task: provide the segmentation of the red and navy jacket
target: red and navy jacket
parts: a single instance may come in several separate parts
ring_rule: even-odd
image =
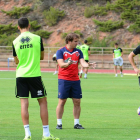
[[[66,46],[62,48],[57,51],[56,54],[57,60],[59,59],[63,59],[65,63],[65,60],[66,62],[68,58],[72,58],[70,59],[74,62],[66,68],[60,68],[59,66],[58,79],[61,79],[73,81],[77,81],[79,80],[78,71],[78,66],[79,60],[83,58],[83,52],[82,54],[81,50],[74,48],[73,50],[69,50]]]

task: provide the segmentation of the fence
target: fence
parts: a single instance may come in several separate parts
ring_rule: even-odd
[[[89,58],[90,61],[92,62],[96,62],[97,64],[97,68],[101,68],[112,69],[114,67],[113,62],[113,49],[115,48],[107,47],[91,47],[91,54]],[[13,58],[12,53],[12,47],[10,47],[0,46],[0,67],[16,67],[16,66],[11,58]],[[44,60],[41,61],[41,67],[44,68],[51,67],[55,67],[55,63],[52,59],[52,57],[56,51],[60,48],[56,47],[44,47],[45,55]],[[132,67],[129,62],[128,59],[128,55],[132,50],[133,52],[134,48],[122,48],[123,50],[124,56],[123,54],[124,66],[123,64],[124,69],[132,69]],[[138,64],[139,66],[140,59],[138,55],[134,58],[137,66]]]

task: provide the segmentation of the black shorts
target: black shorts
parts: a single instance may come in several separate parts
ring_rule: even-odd
[[[90,61],[88,60],[84,60],[88,63]]]
[[[42,98],[46,96],[47,94],[41,78],[41,76],[39,77],[20,77],[16,78],[16,86],[15,93],[17,98],[28,98],[29,96],[29,90],[31,94],[31,98]]]

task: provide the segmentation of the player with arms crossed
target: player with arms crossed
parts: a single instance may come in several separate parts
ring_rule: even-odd
[[[40,60],[44,60],[44,49],[41,37],[37,35],[33,34],[29,32],[30,25],[29,24],[29,20],[23,17],[18,20],[18,29],[19,29],[21,33],[13,42],[13,46],[12,44],[13,50],[13,54],[16,65],[17,63],[16,78],[16,98],[20,98],[21,106],[21,115],[25,131],[25,136],[24,140],[31,140],[31,134],[29,126],[29,114],[28,110],[29,102],[28,100],[29,96],[29,91],[31,94],[31,98],[36,98],[38,101],[40,108],[40,116],[42,121],[43,127],[43,135],[42,140],[59,140],[59,138],[56,138],[51,135],[50,136],[48,121],[48,113],[46,95],[47,97],[46,91],[41,78],[40,64]]]
[[[83,55],[84,54],[80,51],[82,50],[76,49],[76,48],[79,38],[79,36],[78,35],[74,33],[69,33],[71,34],[68,34],[65,40],[66,42],[66,46],[58,50],[56,54],[59,67],[58,80],[58,97],[59,99],[58,104],[56,109],[57,121],[57,125],[56,129],[62,129],[62,117],[64,110],[64,106],[67,100],[67,98],[72,98],[72,99],[74,106],[73,110],[74,120],[74,128],[77,129],[85,129],[79,124],[79,120],[81,109],[80,104],[82,96],[82,94],[79,77],[78,74],[78,61],[84,67],[88,68],[90,65],[94,67],[93,68],[95,67],[95,63],[88,63],[84,60]]]
[[[118,48],[118,43],[115,43],[115,49],[113,49],[113,57],[114,65],[115,77],[117,77],[118,76],[117,71],[117,66],[121,67],[120,68],[120,72],[122,78],[123,76],[123,69],[122,68],[123,62],[122,55],[123,57],[123,52],[121,48]]]

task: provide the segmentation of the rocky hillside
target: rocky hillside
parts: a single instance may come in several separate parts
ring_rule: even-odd
[[[110,20],[117,21],[121,20],[120,15],[115,12],[110,11],[106,16],[100,16],[98,15],[87,18],[84,15],[85,8],[88,7],[92,6],[97,5],[97,4],[102,6],[106,4],[106,0],[53,0],[27,0],[29,1],[23,0],[0,0],[0,9],[6,11],[11,11],[14,7],[14,6],[18,7],[31,6],[31,11],[23,16],[27,16],[30,20],[37,20],[38,24],[40,24],[42,29],[46,31],[53,32],[48,39],[44,39],[45,44],[46,46],[59,47],[63,46],[65,43],[64,39],[62,37],[62,33],[75,32],[73,31],[79,30],[83,35],[82,39],[81,37],[81,42],[88,37],[91,36],[94,38],[98,36],[100,40],[107,38],[111,38],[108,41],[108,47],[112,47],[113,43],[117,41],[118,42],[124,47],[133,47],[137,46],[140,42],[140,34],[137,34],[131,33],[126,29],[130,26],[131,22],[126,22],[123,26],[123,28],[115,30],[111,32],[102,32],[98,30],[98,26],[93,22],[93,18],[101,21],[105,21]],[[43,13],[44,10],[48,10],[50,6],[54,7],[60,10],[64,10],[65,14],[64,18],[61,19],[56,25],[52,26],[47,25],[44,18]],[[4,25],[12,23],[13,25],[17,25],[17,17],[11,17],[0,11],[0,24],[4,24]],[[112,3],[116,0],[112,0],[111,3]]]

